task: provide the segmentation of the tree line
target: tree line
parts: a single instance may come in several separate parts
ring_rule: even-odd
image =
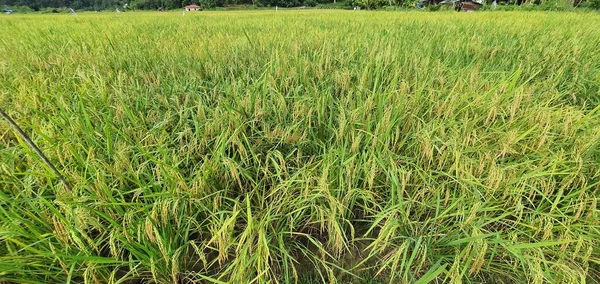
[[[220,7],[230,5],[246,5],[292,7],[301,6],[314,6],[320,3],[336,2],[332,0],[240,0],[0,0],[0,7],[4,7],[5,10],[17,7],[26,7],[36,11],[51,8],[72,8],[78,10],[101,10],[114,9],[118,8],[124,10],[125,3],[128,9],[155,10],[163,8],[164,10],[177,9],[190,4],[197,4],[207,8]]]
[[[118,8],[124,10],[134,9],[147,10],[165,10],[178,9],[190,4],[197,4],[207,9],[233,5],[248,5],[273,7],[276,6],[282,7],[315,6],[318,4],[333,4],[337,0],[0,0],[0,6],[7,10],[15,7],[19,7],[35,11],[44,10],[53,10],[57,12],[59,8],[72,8],[76,10],[101,10],[114,9]],[[504,4],[503,6],[508,8],[515,7],[522,4],[533,4],[542,8],[546,7],[550,10],[554,9],[574,7],[586,7],[600,10],[600,0],[497,0],[499,4]],[[415,7],[417,2],[425,2],[429,7],[442,0],[341,0],[344,5],[348,7],[358,6],[363,8],[372,9],[376,9],[391,5],[394,7]],[[491,5],[492,0],[484,0]],[[338,7],[344,7],[340,5],[335,5]]]

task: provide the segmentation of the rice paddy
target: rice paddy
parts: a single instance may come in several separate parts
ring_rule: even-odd
[[[66,187],[7,121],[0,119],[0,282],[13,283],[563,283],[600,283],[600,15],[579,13],[505,12],[456,13],[336,11],[251,11],[187,13],[183,18],[181,12],[81,13],[77,15],[13,15],[0,17],[0,107],[16,121],[65,177]]]

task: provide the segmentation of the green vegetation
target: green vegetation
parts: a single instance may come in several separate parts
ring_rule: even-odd
[[[73,190],[68,190],[4,120],[0,120],[0,282],[37,283],[127,283],[254,282],[425,283],[429,281],[463,283],[599,283],[600,272],[600,14],[520,12],[453,13],[326,11],[238,12],[154,13],[0,16],[0,106],[18,122],[68,180]]]
[[[339,1],[331,0],[0,0],[0,5],[2,12],[10,10],[16,13],[70,13],[69,8],[86,11],[114,11],[118,9],[125,11],[144,10],[181,10],[185,6],[191,4],[197,4],[206,9],[214,10],[229,9],[245,9],[252,10],[279,7],[290,8],[313,7],[317,9],[351,9],[357,6],[367,10],[378,9],[394,10],[417,9],[417,2],[423,2],[429,11],[445,10],[448,6],[438,5],[442,0],[343,0]],[[497,0],[499,10],[517,10],[530,11],[534,10],[545,11],[567,11],[582,10],[586,12],[590,10],[600,10],[600,0]],[[483,0],[484,8],[492,10],[493,0]]]

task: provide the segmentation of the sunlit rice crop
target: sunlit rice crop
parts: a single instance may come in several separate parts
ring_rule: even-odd
[[[198,283],[202,282],[359,283],[482,283],[600,283],[600,14],[495,12],[462,13],[315,11],[259,11],[179,13],[138,12],[67,15],[0,15],[0,106],[25,130],[73,187],[69,191],[5,121],[0,121],[0,282],[35,283]]]

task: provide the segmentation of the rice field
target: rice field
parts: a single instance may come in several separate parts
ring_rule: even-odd
[[[310,11],[187,12],[86,13],[71,15],[0,15],[0,106],[27,134],[67,180],[65,186],[7,121],[0,118],[0,283],[600,283],[600,14],[523,12],[432,13],[420,12]]]

